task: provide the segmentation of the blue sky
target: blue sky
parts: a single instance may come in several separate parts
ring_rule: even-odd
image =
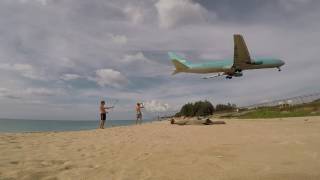
[[[207,99],[215,104],[230,102],[242,105],[264,102],[279,98],[283,98],[320,91],[318,71],[320,63],[318,56],[320,38],[319,33],[320,2],[315,0],[248,0],[244,1],[228,0],[126,0],[1,0],[0,8],[0,117],[13,118],[90,120],[97,119],[98,104],[101,99],[118,99],[119,103],[112,113],[112,119],[134,119],[134,103],[143,101],[148,104],[145,114],[151,116],[157,111],[170,111],[178,109],[185,102]],[[233,42],[232,35],[236,33],[242,33],[253,57],[277,57],[287,61],[281,74],[274,69],[244,72],[244,77],[227,80],[221,78],[210,80],[201,80],[202,75],[179,74],[171,77],[173,68],[167,56],[167,51],[173,51],[183,55],[192,62],[205,60],[231,58],[233,54]]]

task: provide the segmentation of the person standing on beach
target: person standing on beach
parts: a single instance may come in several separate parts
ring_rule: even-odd
[[[100,124],[99,128],[102,129],[104,129],[104,127],[106,119],[106,114],[109,113],[105,110],[110,109],[115,107],[111,106],[113,107],[106,107],[105,105],[105,101],[101,101],[100,106]]]
[[[138,124],[138,121],[140,125],[142,122],[142,115],[141,108],[145,108],[144,107],[142,103],[137,103],[136,106],[136,117],[137,115],[136,120],[136,124]]]

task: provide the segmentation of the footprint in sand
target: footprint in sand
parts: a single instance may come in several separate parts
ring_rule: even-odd
[[[48,162],[52,165],[61,165],[65,163],[67,161],[61,160],[52,160]]]
[[[40,163],[42,167],[46,167],[51,166],[51,163],[47,161],[43,161]]]
[[[21,162],[18,161],[10,161],[10,164],[17,165]]]
[[[97,157],[93,154],[87,153],[83,153],[85,154],[81,154],[81,157],[88,158],[93,158]]]
[[[145,160],[149,158],[152,154],[147,152],[144,152],[142,153],[135,158],[137,160]]]
[[[60,170],[68,170],[72,169],[76,167],[77,166],[71,163],[73,162],[67,161],[65,163],[64,162],[62,167],[64,167]]]
[[[14,148],[18,149],[22,149],[22,147],[21,146],[17,146]]]
[[[91,164],[86,167],[93,169],[96,169],[100,167],[99,165],[93,165]]]
[[[60,180],[58,178],[53,176],[50,176],[43,179],[44,180]]]
[[[65,161],[61,160],[39,160],[35,161],[37,162],[43,167],[47,167],[55,165],[58,165],[59,166],[65,163]],[[41,162],[38,162],[39,161]]]
[[[47,172],[29,172],[31,173],[26,173],[28,174],[21,179],[31,180],[42,179],[47,179],[46,177],[50,174]]]

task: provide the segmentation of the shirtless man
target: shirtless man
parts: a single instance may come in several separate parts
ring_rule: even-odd
[[[99,128],[102,129],[104,129],[104,127],[106,119],[106,113],[109,113],[105,110],[108,109],[114,108],[113,106],[111,107],[105,107],[105,101],[101,101],[100,106],[100,124]]]
[[[137,118],[136,116],[137,120],[136,118],[136,124],[138,124],[138,120],[140,125],[142,122],[142,115],[141,108],[144,108],[142,103],[137,103],[136,108],[136,114]]]

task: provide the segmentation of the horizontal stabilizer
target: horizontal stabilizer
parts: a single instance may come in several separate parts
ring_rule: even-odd
[[[176,60],[181,62],[182,63],[186,63],[186,60],[182,57],[174,53],[170,52],[168,52],[168,54],[171,60]]]

